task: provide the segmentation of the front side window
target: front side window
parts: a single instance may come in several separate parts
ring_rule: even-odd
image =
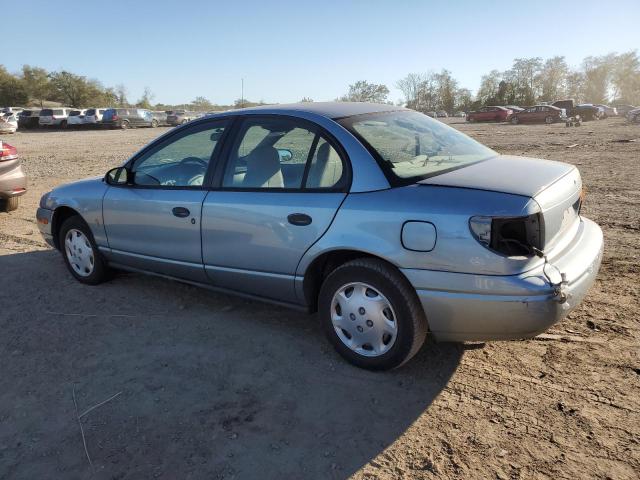
[[[235,144],[231,150],[223,181],[223,187],[247,189],[291,189],[312,188],[330,188],[337,187],[343,178],[343,161],[324,137],[313,127],[290,118],[261,117],[244,121]]]
[[[360,115],[344,118],[338,122],[358,137],[377,159],[392,183],[410,183],[469,165],[496,156],[497,153],[458,131],[440,122],[414,111],[396,111],[390,112]]]
[[[215,149],[226,127],[227,121],[214,124],[201,125],[168,139],[157,147],[150,150],[134,161],[132,169],[135,185],[166,187],[201,187]]]

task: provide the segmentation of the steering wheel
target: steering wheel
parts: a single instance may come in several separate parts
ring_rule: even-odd
[[[191,156],[193,157],[187,157],[180,161],[180,165],[192,163],[194,163],[198,164],[202,166],[206,169],[208,166],[208,162],[199,157],[195,157]]]

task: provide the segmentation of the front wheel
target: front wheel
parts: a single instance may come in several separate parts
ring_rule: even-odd
[[[519,123],[519,118],[516,116],[515,116],[511,118],[511,124],[516,125]]]
[[[130,126],[129,122],[127,120],[123,120],[121,124],[121,128],[125,130],[129,128]]]
[[[80,216],[73,216],[64,221],[59,231],[58,243],[68,269],[75,278],[82,283],[93,285],[101,283],[108,278],[109,269],[99,251],[88,226]]]
[[[336,350],[349,362],[359,367],[372,370],[385,370],[399,367],[413,357],[424,343],[428,329],[425,314],[414,289],[407,280],[397,269],[378,259],[361,258],[348,262],[334,270],[324,281],[319,296],[319,313],[325,334]]]
[[[157,128],[158,126],[158,121],[156,120],[152,120],[151,125],[152,128]]]

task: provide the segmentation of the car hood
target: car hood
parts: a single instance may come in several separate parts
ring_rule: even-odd
[[[498,155],[487,160],[462,168],[419,181],[423,185],[434,185],[477,189],[533,197],[575,169],[572,165],[559,162],[516,156]]]

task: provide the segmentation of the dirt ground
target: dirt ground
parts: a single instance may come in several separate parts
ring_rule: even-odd
[[[640,281],[640,127],[616,118],[572,128],[556,125],[466,124],[458,119],[448,119],[452,125],[502,153],[561,160],[579,166],[588,192],[583,213],[603,226],[606,242],[604,260],[597,282],[582,305],[541,340],[467,345],[427,343],[415,359],[397,371],[375,374],[349,366],[327,345],[315,317],[147,276],[125,273],[98,287],[81,286],[67,272],[59,253],[47,248],[38,233],[34,217],[40,195],[61,183],[106,172],[160,133],[160,129],[109,131],[19,133],[4,138],[18,148],[29,176],[29,190],[17,212],[0,215],[0,478],[208,479],[221,478],[397,479],[446,478],[637,479],[640,471],[640,306],[638,300]],[[81,417],[92,467],[86,457],[74,402],[74,392],[80,413],[120,392],[118,396]]]

